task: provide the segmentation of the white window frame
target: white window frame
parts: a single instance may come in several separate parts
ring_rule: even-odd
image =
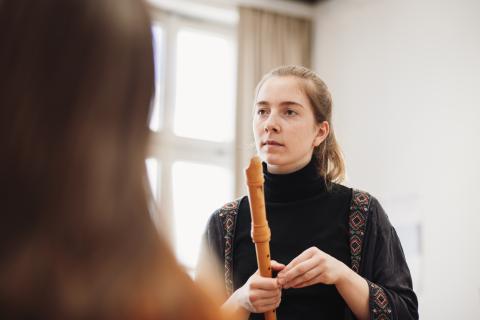
[[[232,175],[232,185],[230,189],[234,190],[235,180],[235,130],[233,130],[233,140],[229,142],[217,142],[181,137],[174,134],[174,120],[176,72],[176,35],[181,28],[185,28],[217,33],[224,36],[235,45],[233,51],[236,55],[236,27],[229,24],[201,20],[172,13],[167,13],[151,8],[153,23],[162,27],[164,32],[164,52],[162,61],[156,61],[163,65],[160,69],[165,71],[160,76],[164,86],[160,88],[160,106],[161,120],[160,127],[157,132],[151,131],[150,143],[148,157],[158,161],[158,173],[156,180],[158,194],[156,194],[157,214],[154,218],[157,226],[172,244],[174,240],[173,228],[168,227],[173,225],[174,208],[173,203],[173,179],[172,174],[173,164],[177,161],[183,161],[220,166],[230,171]],[[236,125],[235,119],[232,119],[232,125]],[[236,83],[236,74],[232,75]]]

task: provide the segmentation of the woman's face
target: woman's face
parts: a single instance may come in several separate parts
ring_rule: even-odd
[[[255,113],[253,123],[255,141],[257,150],[262,160],[266,162],[270,173],[290,173],[302,168],[310,161],[314,147],[318,146],[327,137],[329,128],[326,121],[321,124],[316,123],[310,102],[301,86],[301,79],[291,76],[273,77],[267,80],[261,87],[256,98],[254,109]]]

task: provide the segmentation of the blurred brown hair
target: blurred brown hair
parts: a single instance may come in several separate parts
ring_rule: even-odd
[[[177,265],[170,249],[157,233],[149,216],[144,164],[149,133],[147,124],[154,87],[154,67],[149,16],[144,4],[134,0],[0,0],[0,175],[2,190],[0,234],[0,310],[2,318],[103,319],[214,319],[217,312],[209,307],[209,301]]]

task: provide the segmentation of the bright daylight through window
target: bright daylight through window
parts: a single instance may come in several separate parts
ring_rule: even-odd
[[[170,237],[179,261],[191,272],[194,268],[199,253],[201,237],[208,218],[215,209],[233,198],[233,156],[235,101],[235,80],[236,70],[234,30],[230,27],[189,20],[172,15],[160,18],[153,28],[154,48],[155,52],[156,94],[150,125],[152,135],[150,153],[146,163],[149,182],[159,208],[159,214],[168,216],[157,221],[167,221],[170,228],[167,233]]]

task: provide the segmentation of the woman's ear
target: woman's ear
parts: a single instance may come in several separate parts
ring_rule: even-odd
[[[330,130],[329,125],[330,124],[326,121],[324,121],[321,123],[316,125],[316,135],[313,142],[313,146],[316,147],[320,145],[328,136]]]

